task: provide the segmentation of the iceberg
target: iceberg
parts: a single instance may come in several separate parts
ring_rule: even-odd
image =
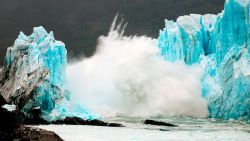
[[[74,104],[70,103],[70,92],[66,88],[65,84],[67,81],[65,73],[67,62],[67,51],[63,42],[55,40],[53,32],[48,33],[42,26],[33,28],[33,33],[29,36],[27,36],[21,31],[13,46],[8,48],[5,58],[3,67],[0,74],[0,93],[8,103],[15,104],[19,110],[20,110],[28,117],[32,118],[32,109],[40,109],[42,118],[48,121],[63,119],[66,117],[78,117],[86,119],[92,119],[96,117],[87,108]]]
[[[202,86],[202,95],[207,101],[211,119],[212,118],[231,119],[239,119],[250,120],[250,0],[226,0],[223,12],[217,15],[210,14],[204,15],[193,14],[186,16],[179,17],[175,22],[166,20],[164,29],[160,31],[158,39],[158,45],[165,60],[173,62],[179,60],[184,61],[187,65],[200,64],[204,69],[201,82]]]

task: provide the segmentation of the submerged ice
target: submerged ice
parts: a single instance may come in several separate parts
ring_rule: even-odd
[[[199,15],[193,14],[186,16],[179,17],[176,22],[165,20],[165,28],[160,32],[158,40],[158,46],[161,50],[161,54],[164,56],[165,60],[172,61],[183,60],[188,65],[199,64],[203,66],[203,75],[201,80],[203,97],[207,99],[210,116],[214,118],[221,118],[225,119],[236,118],[250,119],[250,4],[249,0],[227,0],[224,7],[224,11],[217,15],[213,15],[209,14],[205,15]]]
[[[31,111],[38,108],[41,110],[43,118],[49,121],[74,116],[91,119],[92,115],[87,110],[80,106],[70,103],[70,92],[65,87],[66,78],[65,73],[67,62],[67,52],[63,42],[55,40],[54,37],[53,32],[48,33],[43,27],[35,27],[31,36],[27,36],[21,31],[13,46],[8,48],[7,51],[4,62],[4,66],[1,72],[0,78],[1,86],[0,92],[7,102],[14,104],[27,116],[30,116]]]

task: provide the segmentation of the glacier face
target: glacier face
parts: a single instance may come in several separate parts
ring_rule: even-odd
[[[233,118],[237,119],[242,118],[247,120],[250,119],[250,7],[249,0],[227,0],[225,4],[225,8],[223,12],[217,15],[210,14],[204,15],[192,14],[188,16],[179,17],[176,22],[166,20],[164,29],[159,33],[158,46],[161,51],[161,55],[167,60],[173,62],[179,60],[183,60],[187,65],[200,64],[204,69],[201,81],[202,87],[202,96],[207,100],[210,117],[228,119]],[[84,107],[71,103],[70,97],[70,93],[66,88],[65,84],[67,81],[65,73],[67,62],[67,52],[63,43],[54,39],[53,31],[49,33],[42,27],[35,27],[33,33],[28,36],[21,32],[13,46],[8,48],[5,59],[4,66],[0,71],[0,94],[4,97],[6,101],[12,104],[16,104],[18,109],[21,109],[26,116],[30,116],[30,110],[40,108],[43,118],[49,121],[60,119],[67,117],[78,117],[88,119],[98,118],[97,116]]]
[[[70,92],[65,87],[66,78],[65,73],[67,62],[67,51],[63,42],[55,40],[53,32],[48,33],[43,27],[35,27],[31,36],[27,36],[21,31],[13,46],[8,48],[5,58],[4,66],[1,72],[0,77],[1,87],[0,92],[7,102],[15,104],[26,116],[30,116],[30,110],[40,108],[43,118],[49,121],[60,119],[67,117],[79,117],[87,119],[92,119],[94,116],[86,109],[78,105],[75,105],[70,102]]]
[[[221,118],[225,119],[236,118],[234,119],[242,118],[247,120],[250,119],[250,0],[226,0],[223,12],[217,15],[213,15],[209,14],[205,15],[199,15],[193,14],[186,16],[179,17],[176,22],[166,20],[164,29],[160,31],[158,39],[158,46],[161,50],[161,54],[166,60],[170,61],[183,60],[187,65],[198,64],[202,65],[204,68],[203,76],[201,81],[203,97],[207,99],[211,118]]]

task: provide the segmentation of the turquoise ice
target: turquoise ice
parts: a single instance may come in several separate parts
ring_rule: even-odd
[[[92,119],[96,116],[86,109],[86,108],[72,103],[70,99],[70,92],[64,87],[67,81],[65,73],[67,64],[67,51],[63,42],[55,40],[53,32],[48,33],[42,26],[33,28],[33,32],[30,36],[26,36],[22,31],[14,43],[13,47],[8,48],[7,53],[5,58],[4,69],[6,70],[14,68],[16,72],[15,73],[14,80],[11,81],[11,85],[13,92],[9,94],[5,94],[5,98],[9,101],[20,106],[23,96],[18,97],[20,89],[26,89],[25,93],[30,95],[28,92],[29,88],[33,88],[31,93],[32,98],[25,105],[21,107],[24,114],[28,116],[31,109],[37,108],[41,109],[42,115],[43,118],[49,121],[60,119],[64,119],[66,117],[80,117],[86,119]],[[12,64],[16,64],[13,68]],[[9,85],[5,84],[6,88]],[[25,95],[24,92],[20,94]]]
[[[158,39],[158,46],[161,50],[161,54],[166,60],[170,61],[183,60],[188,65],[197,64],[201,64],[204,68],[203,76],[201,81],[202,85],[202,94],[207,100],[210,113],[210,117],[228,119],[232,118],[237,119],[242,118],[246,120],[250,119],[250,0],[226,0],[222,13],[215,15],[210,14],[204,15],[190,14],[192,15],[179,17],[176,22],[166,20],[164,29],[160,31]]]

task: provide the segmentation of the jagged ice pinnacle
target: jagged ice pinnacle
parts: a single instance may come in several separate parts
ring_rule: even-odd
[[[192,15],[179,17],[176,22],[165,20],[165,28],[161,30],[158,39],[158,46],[161,50],[161,53],[166,60],[170,61],[183,60],[188,65],[198,64],[202,65],[204,69],[203,76],[201,81],[202,85],[202,91],[203,97],[207,99],[210,113],[210,116],[214,118],[221,118],[225,119],[236,118],[234,119],[242,118],[247,120],[250,119],[250,0],[226,0],[223,12],[217,15],[208,14],[204,15],[190,14]]]
[[[210,117],[215,118],[230,119],[230,118],[250,120],[250,0],[226,0],[223,12],[217,15],[210,14],[204,15],[192,14],[188,16],[179,17],[175,22],[166,20],[164,29],[160,31],[158,39],[158,45],[165,60],[173,62],[178,60],[182,60],[188,65],[198,64],[203,67],[203,73],[201,81],[202,87],[202,96],[207,100]],[[0,94],[4,97],[7,102],[14,104],[28,117],[33,109],[41,109],[43,119],[50,121],[60,119],[67,117],[79,117],[87,119],[92,119],[98,117],[84,107],[72,103],[70,99],[70,93],[66,88],[67,79],[65,73],[67,62],[67,53],[64,43],[59,41],[55,40],[53,32],[47,33],[43,27],[35,27],[32,34],[28,36],[21,32],[13,46],[8,48],[5,58],[4,66],[0,71]]]
[[[65,87],[66,78],[65,73],[67,62],[67,51],[63,42],[55,40],[54,37],[53,32],[47,33],[45,29],[42,26],[33,28],[33,33],[29,36],[27,36],[21,31],[13,46],[8,48],[3,69],[0,76],[1,87],[0,92],[4,97],[6,101],[16,105],[27,116],[29,116],[31,110],[37,108],[41,109],[42,115],[43,118],[49,121],[60,119],[67,117],[79,117],[87,119],[91,119],[95,117],[86,109],[78,105],[72,104],[70,101],[70,92]]]

